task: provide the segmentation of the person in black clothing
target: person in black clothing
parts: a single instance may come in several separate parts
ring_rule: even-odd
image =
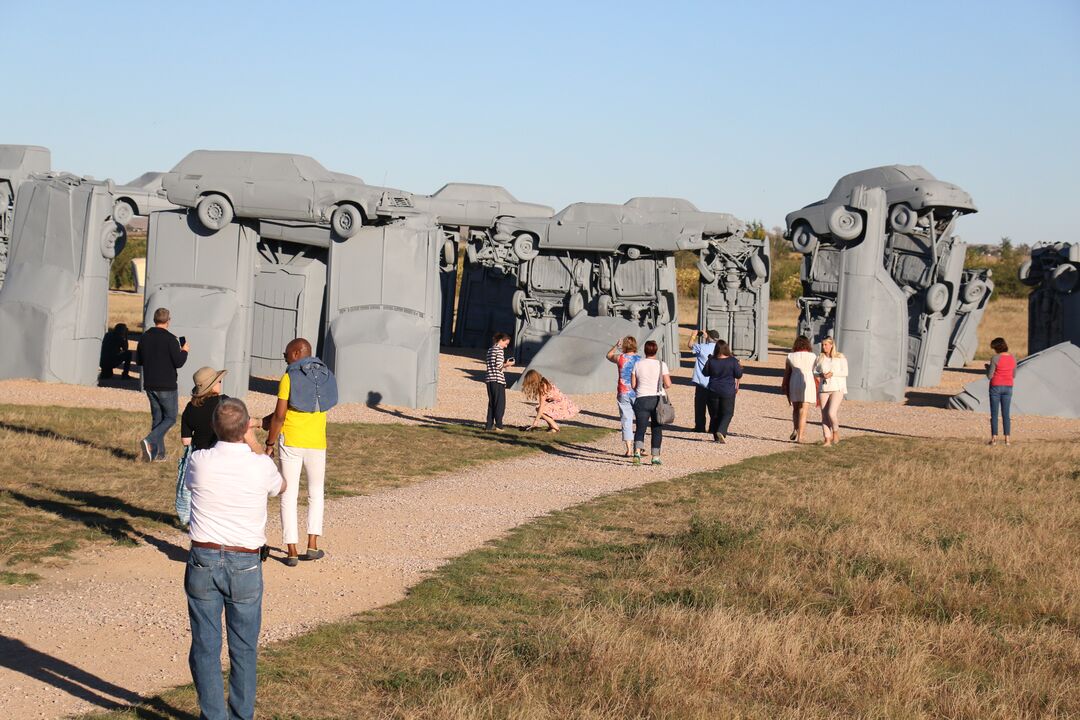
[[[144,332],[137,348],[137,363],[142,366],[142,383],[149,400],[152,418],[152,426],[150,432],[141,442],[142,459],[147,462],[166,459],[165,436],[169,429],[175,424],[178,411],[177,369],[183,366],[187,359],[189,346],[185,341],[182,347],[176,336],[168,330],[171,317],[168,308],[157,308],[154,314],[155,326]]]
[[[181,416],[181,439],[184,446],[191,446],[192,451],[208,449],[214,445],[217,440],[212,421],[214,412],[220,401],[229,397],[222,394],[221,380],[227,371],[203,367],[194,373],[193,379],[195,384],[192,390],[192,397]]]
[[[119,323],[110,331],[106,332],[103,338],[99,363],[100,371],[99,380],[112,379],[116,368],[123,364],[123,372],[122,376],[125,380],[130,377],[130,369],[132,358],[132,354],[128,347],[128,329],[126,324]]]
[[[709,430],[715,442],[724,443],[733,417],[739,381],[743,374],[740,362],[731,355],[729,343],[718,339],[712,356],[707,360],[701,373],[708,378],[710,426]]]

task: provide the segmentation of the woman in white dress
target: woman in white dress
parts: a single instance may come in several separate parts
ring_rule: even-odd
[[[782,389],[792,407],[793,430],[789,439],[797,443],[802,442],[809,408],[816,400],[817,391],[813,373],[816,357],[812,351],[812,347],[808,337],[799,335],[796,339],[791,352],[787,356]]]
[[[848,372],[848,365],[845,356],[836,349],[834,339],[830,336],[821,341],[821,352],[817,357],[814,366],[814,374],[820,383],[818,399],[822,414],[822,428],[824,439],[824,447],[840,443],[838,415],[840,407],[847,390],[846,379]]]

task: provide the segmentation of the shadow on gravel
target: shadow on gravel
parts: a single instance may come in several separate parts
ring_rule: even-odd
[[[4,491],[7,496],[27,507],[54,514],[69,521],[79,523],[92,530],[102,533],[118,543],[130,545],[137,545],[139,539],[156,548],[170,560],[185,563],[189,555],[187,550],[162,539],[136,529],[127,519],[107,515],[85,508],[91,503],[75,502],[66,502],[31,496],[18,492],[8,490]],[[108,496],[101,497],[93,493],[72,493],[95,498],[96,505],[90,507],[105,508],[108,500],[114,500],[124,507],[133,507]]]
[[[159,698],[144,699],[138,694],[103,679],[69,663],[36,650],[17,639],[0,635],[0,665],[54,687],[72,696],[106,709],[116,709],[134,705],[141,705],[136,711],[137,717],[149,720],[197,720],[196,716],[173,707]]]
[[[57,441],[70,442],[91,449],[108,453],[119,459],[133,461],[138,458],[135,452],[97,443],[86,439],[61,434],[51,430],[29,427],[0,421],[0,429],[27,435],[31,435]]]

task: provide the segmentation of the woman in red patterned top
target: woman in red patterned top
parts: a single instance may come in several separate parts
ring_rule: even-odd
[[[1003,338],[999,337],[990,342],[995,354],[989,363],[985,365],[989,384],[989,392],[991,435],[989,444],[993,446],[996,442],[999,410],[1002,418],[1002,427],[1005,445],[1009,445],[1011,428],[1010,411],[1016,365],[1016,360],[1008,351],[1008,345]]]

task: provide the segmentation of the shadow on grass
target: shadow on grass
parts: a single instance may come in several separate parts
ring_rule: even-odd
[[[197,720],[195,715],[176,709],[158,697],[145,699],[136,693],[107,681],[67,662],[33,649],[18,639],[0,635],[0,665],[58,689],[71,696],[105,709],[115,709],[133,705],[142,705],[136,711],[136,717],[148,720]]]
[[[66,520],[81,524],[90,529],[108,536],[115,542],[134,546],[140,539],[156,548],[172,561],[185,562],[188,557],[188,551],[167,541],[136,529],[127,519],[113,517],[86,509],[80,504],[30,496],[14,491],[1,491],[14,500],[29,508],[38,509],[58,516]],[[115,507],[107,504],[108,501],[115,501],[126,507],[134,507],[107,496],[97,496],[93,493],[73,493],[97,498],[95,507]],[[150,512],[135,508],[144,513]]]
[[[100,444],[86,439],[63,434],[50,430],[19,425],[4,422],[0,422],[0,429],[22,434],[35,436],[57,441],[70,442],[91,449],[108,453],[118,459],[133,461],[138,458],[137,454],[133,451],[122,450],[112,446]]]

